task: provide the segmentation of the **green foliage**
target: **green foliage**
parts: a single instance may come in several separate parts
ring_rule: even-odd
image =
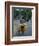
[[[31,10],[26,10],[26,14],[28,19],[31,19],[32,14]]]
[[[31,10],[27,9],[26,11],[26,9],[22,11],[21,10],[17,11],[15,9],[14,14],[15,12],[14,16],[16,19],[16,17],[20,18],[19,14],[20,14],[24,17],[22,18],[25,19],[26,21],[26,19],[30,20],[32,16],[32,14]]]
[[[14,14],[14,18],[15,18],[19,15],[19,11],[16,11],[15,9]]]

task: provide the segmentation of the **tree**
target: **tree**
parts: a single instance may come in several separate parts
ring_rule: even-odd
[[[23,9],[22,11],[20,10],[17,11],[15,8],[14,14],[15,12],[14,17],[15,18],[21,19],[20,18],[21,16],[20,15],[24,16],[21,18],[25,20],[28,21],[31,19],[32,15],[32,11],[29,9]]]

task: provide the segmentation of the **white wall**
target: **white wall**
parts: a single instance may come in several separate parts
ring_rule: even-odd
[[[4,27],[5,27],[5,0],[0,0],[0,46],[4,46],[4,42],[5,42],[5,34],[4,33],[5,33],[5,28]],[[32,44],[19,44],[18,45],[16,44],[16,45],[12,45],[12,46],[39,46],[39,43],[32,43]],[[39,0],[13,0],[13,1],[19,1],[19,2],[34,2],[34,3],[39,3]],[[38,16],[39,19],[39,16]],[[7,1],[7,0],[6,0]],[[8,0],[9,1],[9,0]],[[11,0],[12,1],[12,0]],[[39,21],[39,20],[38,20]],[[38,23],[39,23],[39,22]],[[39,35],[39,34],[38,34]],[[11,46],[11,45],[10,46]]]

